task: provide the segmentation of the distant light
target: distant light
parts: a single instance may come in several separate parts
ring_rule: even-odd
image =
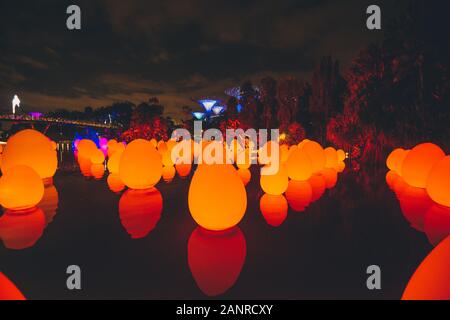
[[[212,112],[216,115],[217,115],[221,114],[224,110],[224,107],[222,106],[215,106],[212,108]]]
[[[203,120],[205,116],[205,113],[203,112],[193,112],[192,114],[196,120]]]
[[[219,102],[216,100],[207,99],[203,100],[199,100],[198,102],[204,107],[207,112],[210,112],[213,106],[217,104]]]
[[[238,104],[236,107],[237,112],[240,113],[242,111],[243,107],[241,104]]]
[[[42,113],[38,112],[32,112],[28,114],[34,119],[40,119],[43,115]]]

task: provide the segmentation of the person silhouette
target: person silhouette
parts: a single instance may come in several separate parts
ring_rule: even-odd
[[[15,95],[12,101],[12,105],[13,115],[15,115],[16,111],[16,107],[19,108],[20,106],[21,101],[20,100],[17,95]]]

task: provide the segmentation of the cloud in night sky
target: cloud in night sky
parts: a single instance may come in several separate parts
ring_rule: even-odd
[[[0,7],[0,106],[5,110],[10,107],[10,100],[15,93],[19,94],[25,107],[42,111],[58,108],[81,110],[86,106],[99,107],[118,101],[127,100],[138,103],[156,95],[166,107],[166,114],[178,118],[183,105],[196,105],[191,99],[203,96],[224,97],[223,92],[226,88],[238,85],[249,78],[255,81],[266,75],[277,77],[288,74],[303,78],[308,77],[321,55],[332,55],[340,60],[344,68],[363,46],[380,39],[381,32],[368,31],[365,27],[365,10],[371,2],[358,0],[291,0],[268,1],[264,0],[178,1],[173,0],[157,1],[87,0],[75,2],[82,8],[82,31],[70,31],[66,29],[66,8],[73,2],[58,0],[26,1],[3,1]],[[396,14],[405,5],[391,1],[377,1],[383,11],[383,21]]]

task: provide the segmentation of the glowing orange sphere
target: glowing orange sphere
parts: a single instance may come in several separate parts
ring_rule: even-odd
[[[119,167],[123,152],[124,151],[118,150],[112,154],[109,159],[107,165],[108,170],[110,173],[119,174]]]
[[[305,152],[300,149],[301,148],[296,148],[290,155],[286,164],[286,167],[288,175],[292,180],[301,181],[306,181],[311,177],[313,170],[312,164],[310,159]]]
[[[42,200],[44,193],[44,184],[41,178],[32,168],[22,165],[18,165],[7,170],[0,179],[0,204],[5,208],[13,210],[25,210],[34,207]]]
[[[288,204],[285,197],[282,195],[276,195],[264,194],[260,201],[260,210],[266,221],[269,225],[274,227],[278,227],[283,224],[287,217],[288,209]]]
[[[311,159],[312,169],[313,173],[315,173],[321,171],[325,166],[326,162],[326,158],[324,150],[320,144],[314,141],[310,141],[305,143],[301,149],[301,150],[305,152],[307,156]]]
[[[252,177],[251,173],[249,169],[238,169],[237,171],[239,175],[245,186],[247,186],[250,181],[251,181],[251,177]]]
[[[279,169],[277,173],[272,175],[261,175],[260,182],[262,188],[265,193],[273,195],[280,195],[284,193],[288,187],[289,179],[288,174],[286,169],[282,165]]]
[[[437,203],[444,206],[450,207],[450,156],[446,156],[436,163],[430,172],[427,181],[427,185],[426,189],[431,199]]]
[[[27,129],[19,132],[11,137],[8,141],[6,146],[3,152],[1,169],[3,173],[13,167],[19,165],[24,165],[31,168],[43,179],[45,179],[53,177],[57,168],[57,154],[47,137],[39,132],[34,130]]]
[[[339,161],[337,166],[336,169],[338,173],[342,173],[345,169],[346,165],[345,166],[345,162],[341,161]]]
[[[450,280],[449,276],[450,264],[450,235],[436,247],[433,250],[421,263],[411,278],[402,296],[402,300],[450,300]]]
[[[399,158],[405,151],[403,148],[396,148],[398,149],[394,149],[389,155],[386,161],[386,164],[389,169],[395,172],[397,172],[397,162]]]
[[[108,176],[107,181],[107,183],[110,190],[115,193],[118,193],[124,190],[125,189],[125,185],[124,184],[120,178],[119,174],[116,174],[112,173]]]
[[[157,184],[161,178],[162,174],[162,162],[161,157],[153,146],[149,141],[138,139],[128,144],[124,152],[123,152],[119,167],[119,173],[121,178],[125,185],[131,189],[147,189],[151,188]]]
[[[311,185],[306,181],[299,181],[291,180],[286,191],[285,195],[289,205],[294,211],[299,212],[303,212],[308,206],[311,202],[313,193]]]
[[[191,214],[194,220],[201,226],[206,229],[216,231],[226,230],[235,226],[241,221],[244,216],[247,206],[247,195],[245,187],[237,172],[232,165],[227,164],[221,165],[216,164],[212,165],[200,164],[197,169],[192,179],[189,190],[188,201]]]
[[[336,169],[338,164],[338,157],[336,149],[333,148],[333,147],[329,147],[324,150],[326,160],[325,167],[325,168]]]
[[[202,292],[206,295],[212,297],[222,295],[231,288],[237,281],[244,265],[246,257],[246,241],[242,232],[239,228],[235,228],[225,233],[217,233],[208,231],[199,227],[192,232],[188,244],[188,265],[195,281]]]
[[[326,182],[323,176],[315,174],[308,181],[312,188],[312,197],[311,202],[314,202],[318,200],[322,197],[325,192],[326,188]]]
[[[130,236],[134,239],[139,239],[146,236],[155,228],[161,217],[163,206],[163,199],[161,193],[155,188],[145,190],[127,190],[122,196],[119,203],[119,209],[120,219],[122,224]]]
[[[338,161],[344,161],[346,158],[346,152],[345,154],[344,150],[340,149],[338,150],[337,151]]]
[[[399,175],[393,171],[391,169],[386,175],[386,182],[391,189],[393,189],[393,186],[395,182],[399,177]]]
[[[440,147],[431,143],[424,143],[419,145],[418,145],[411,150],[403,161],[402,172],[402,176],[406,183],[412,186],[422,188],[426,188],[428,177],[434,165],[440,160],[445,157],[445,154]]]
[[[105,158],[104,153],[99,149],[95,149],[97,150],[93,151],[90,157],[90,160],[92,164],[103,164],[105,160]]]
[[[23,300],[27,300],[24,296],[20,291],[4,274],[0,272],[0,301],[6,301],[10,300],[12,301]]]
[[[171,166],[169,167],[163,167],[162,176],[163,180],[168,183],[173,181],[174,178],[176,174],[176,170],[175,167]]]
[[[21,250],[33,247],[42,236],[46,225],[46,221],[44,213],[41,208],[33,208],[17,214],[13,211],[7,211],[0,219],[0,237],[3,241],[4,245],[9,249],[17,250]]]
[[[77,148],[78,152],[78,156],[84,158],[90,159],[93,152],[94,153],[97,149],[97,147],[95,143],[91,140],[87,139],[82,139],[78,144]]]

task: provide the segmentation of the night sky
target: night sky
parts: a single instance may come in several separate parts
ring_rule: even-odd
[[[366,29],[366,9],[369,4],[378,4],[382,8],[383,22],[405,11],[405,2],[352,0],[286,0],[268,1],[264,0],[126,1],[122,0],[56,1],[43,0],[39,1],[3,0],[0,5],[0,104],[2,112],[9,111],[13,95],[17,93],[27,111],[45,111],[57,108],[83,110],[85,106],[99,107],[118,101],[127,100],[138,103],[156,95],[166,107],[166,114],[176,118],[180,118],[182,105],[195,105],[190,99],[205,96],[224,98],[223,92],[226,88],[240,85],[245,80],[250,79],[256,82],[263,76],[270,75],[277,77],[289,75],[307,79],[322,55],[331,55],[340,60],[344,69],[361,48],[370,42],[379,41],[382,31],[370,31]],[[66,27],[66,7],[71,4],[78,4],[82,11],[82,31],[69,31]]]

